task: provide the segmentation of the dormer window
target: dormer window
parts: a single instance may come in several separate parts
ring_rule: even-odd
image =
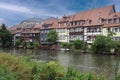
[[[77,25],[77,22],[75,22],[75,25]]]
[[[61,25],[59,22],[58,26],[60,27]]]
[[[99,22],[101,25],[102,21],[102,18],[99,18]]]
[[[106,21],[106,24],[110,23],[109,22],[108,18]]]
[[[120,21],[119,22],[120,19],[118,18],[117,17],[116,23],[118,24]]]
[[[114,22],[115,23],[117,23],[117,19],[115,17]]]
[[[114,24],[114,19],[112,19],[112,24]]]
[[[87,24],[90,24],[91,22],[92,21],[88,19],[87,22]]]
[[[120,22],[120,17],[119,19],[119,24]]]
[[[71,21],[70,26],[73,26],[73,22],[72,23]]]
[[[77,25],[80,25],[80,22],[77,22]]]
[[[66,23],[64,23],[64,27],[66,27]]]

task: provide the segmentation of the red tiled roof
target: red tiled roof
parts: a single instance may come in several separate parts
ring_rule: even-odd
[[[102,19],[107,18],[108,18],[108,17],[112,10],[113,11],[114,10],[114,6],[107,6],[105,7],[92,9],[87,11],[76,13],[74,16],[74,20],[73,18],[74,21],[78,20],[82,20],[80,19],[85,20],[91,20],[91,24],[85,24],[85,26],[95,25],[99,25],[99,18],[104,18]]]
[[[120,17],[120,12],[115,12],[117,13],[113,13],[109,15],[108,19],[115,18],[116,18]]]
[[[37,24],[33,27],[36,28],[40,29],[42,26],[41,24]]]
[[[102,27],[115,27],[120,26],[120,22],[119,24],[113,24],[105,25]]]
[[[44,24],[48,25],[51,24],[51,26],[48,26],[47,29],[56,28],[57,28],[58,24],[58,20],[59,19],[56,18],[52,19],[44,20],[42,24],[42,28],[40,29],[45,29],[47,28],[43,27]]]

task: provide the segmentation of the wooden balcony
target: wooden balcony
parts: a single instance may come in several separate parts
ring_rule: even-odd
[[[80,35],[85,33],[82,31],[78,31],[80,32],[69,32],[69,35]]]

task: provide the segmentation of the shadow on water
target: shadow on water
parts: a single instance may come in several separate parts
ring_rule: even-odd
[[[115,80],[113,79],[115,76],[115,69],[117,65],[116,66],[116,62],[120,62],[120,56],[110,55],[102,55],[94,54],[86,53],[84,54],[79,52],[57,51],[41,50],[34,50],[26,49],[28,50],[22,49],[0,49],[0,52],[10,53],[15,54],[19,56],[20,55],[29,56],[33,59],[35,59],[46,62],[51,61],[49,60],[58,61],[60,63],[66,68],[69,66],[72,66],[78,69],[82,72],[91,72],[101,75],[105,76],[107,79],[108,80]]]

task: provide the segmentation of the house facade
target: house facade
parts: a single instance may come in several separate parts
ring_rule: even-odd
[[[59,43],[64,42],[68,42],[69,44],[69,22],[70,16],[63,15],[65,16],[61,17],[63,18],[58,20],[58,24],[56,30],[58,33],[58,41]]]
[[[54,29],[56,29],[57,23],[57,18],[53,18],[45,20],[41,23],[42,26],[40,30],[40,43],[43,44],[49,44],[48,40],[47,42],[47,37],[49,32]]]
[[[16,38],[20,36],[21,36],[27,41],[35,41],[36,37],[33,36],[35,36],[39,37],[40,42],[43,43],[47,42],[47,36],[50,30],[51,30],[55,29],[58,33],[58,43],[65,42],[69,42],[67,43],[73,42],[73,41],[78,39],[87,42],[89,44],[93,43],[93,42],[98,35],[103,35],[107,36],[110,30],[111,31],[117,34],[113,36],[113,40],[120,41],[120,12],[116,12],[114,4],[110,6],[106,6],[101,8],[96,8],[89,10],[83,11],[76,13],[75,13],[71,15],[65,15],[60,19],[56,18],[43,20],[42,23],[33,25],[23,24],[20,26],[15,27],[13,30],[11,29],[15,36],[17,36]],[[22,27],[25,26],[27,27]],[[34,27],[36,26],[37,28]],[[38,27],[39,25],[39,29]]]

